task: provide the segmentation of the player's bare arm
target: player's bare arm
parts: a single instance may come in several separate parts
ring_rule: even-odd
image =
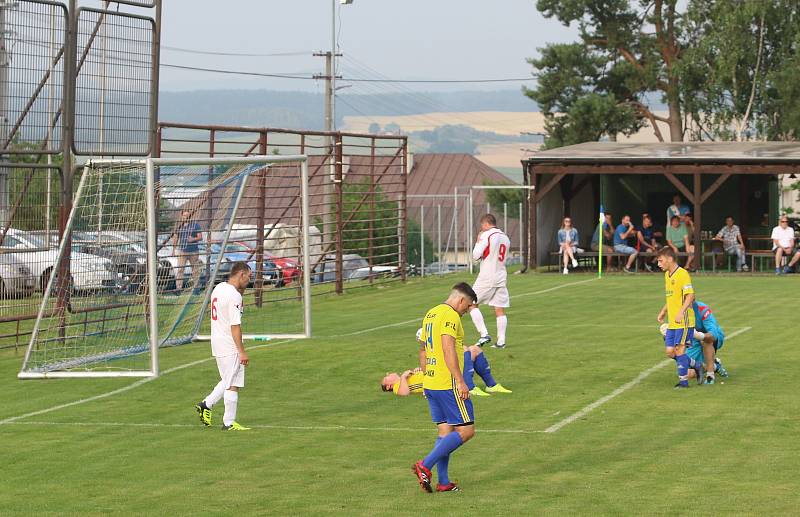
[[[458,358],[456,350],[456,339],[452,336],[443,334],[441,337],[442,341],[442,348],[444,355],[445,363],[452,377],[456,380],[457,389],[460,399],[465,400],[469,398],[469,390],[464,380],[462,372],[459,366]]]
[[[658,314],[657,319],[657,321],[659,324],[663,322],[666,314],[667,312],[667,305],[665,304],[662,308]]]
[[[242,365],[247,366],[249,362],[249,357],[245,350],[243,346],[241,326],[239,325],[231,325],[231,334],[234,340],[234,342],[237,348],[240,362]]]
[[[408,377],[414,373],[412,370],[406,370],[401,374],[400,379],[398,386],[397,393],[398,396],[408,396],[410,393],[410,389],[408,383]]]
[[[690,310],[695,299],[694,294],[688,294],[685,298],[682,306],[675,318],[675,323],[682,323],[687,310]]]

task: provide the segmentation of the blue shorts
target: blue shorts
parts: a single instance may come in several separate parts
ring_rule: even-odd
[[[637,250],[635,248],[628,246],[624,244],[618,244],[613,246],[613,248],[615,252],[624,254],[628,255],[632,255],[637,253]]]
[[[668,329],[665,338],[665,347],[674,347],[683,344],[691,344],[693,338],[694,328],[683,328],[679,329]]]
[[[474,423],[474,415],[472,401],[468,399],[463,401],[457,396],[455,388],[448,390],[433,390],[425,389],[424,393],[429,405],[432,421],[437,424],[444,423],[455,426],[470,424]]]

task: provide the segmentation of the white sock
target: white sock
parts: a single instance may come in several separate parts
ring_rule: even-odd
[[[225,390],[224,395],[224,400],[225,410],[223,418],[223,424],[227,426],[231,425],[235,421],[236,417],[238,398],[238,391]]]
[[[212,391],[204,400],[206,407],[210,409],[222,398],[226,388],[225,384],[221,380],[214,388]]]
[[[470,311],[470,315],[476,328],[478,331],[481,337],[488,335],[488,331],[486,326],[484,320],[483,316],[479,308],[475,307]]]
[[[505,344],[507,324],[508,323],[507,316],[503,315],[496,318],[498,336],[496,341],[498,345],[503,345]]]

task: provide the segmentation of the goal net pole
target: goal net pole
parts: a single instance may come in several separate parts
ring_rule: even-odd
[[[245,338],[307,338],[311,336],[311,279],[309,194],[307,156],[261,156],[218,158],[169,158],[122,160],[90,160],[85,165],[65,227],[65,237],[84,229],[88,222],[95,223],[97,241],[102,245],[101,235],[109,231],[107,245],[111,250],[114,233],[137,231],[144,224],[145,259],[147,263],[146,282],[138,291],[112,291],[114,303],[102,305],[93,298],[77,298],[78,306],[69,307],[59,301],[72,293],[72,275],[78,261],[96,260],[85,253],[76,253],[70,259],[68,280],[60,279],[56,268],[67,259],[67,245],[74,246],[69,238],[62,238],[54,267],[49,277],[19,377],[23,379],[67,377],[154,377],[159,373],[158,350],[170,340],[184,342],[203,337],[197,334],[207,312],[206,307],[223,259],[249,177],[256,171],[263,171],[280,163],[295,167],[295,176],[275,174],[280,190],[280,179],[300,179],[299,192],[299,224],[301,231],[301,297],[297,299],[302,305],[302,331],[294,333],[267,330],[262,334],[245,334]],[[183,172],[171,176],[175,183],[156,178],[157,167],[209,167],[208,183],[195,195],[203,207],[209,194],[220,188],[228,201],[214,222],[222,233],[220,251],[214,253],[213,275],[209,269],[201,305],[187,314],[190,293],[183,304],[169,303],[159,291],[164,260],[159,257],[160,213],[166,209],[161,202],[174,203],[175,195],[184,185]],[[60,309],[74,315],[93,310],[113,310],[117,308],[127,311],[125,315],[107,320],[104,312],[101,320],[68,320],[63,324],[57,313]],[[95,204],[106,202],[105,190],[106,176],[110,187],[118,187],[108,197],[108,204],[125,203],[125,210],[107,213]],[[180,339],[171,339],[176,327],[170,318],[176,318],[191,324]],[[211,175],[211,167],[230,166],[218,182]],[[140,367],[126,359],[146,352],[151,353],[147,361],[139,361]],[[136,220],[136,203],[145,209]],[[277,298],[276,309],[280,309],[286,298]],[[159,315],[160,304],[165,304],[168,311]],[[185,262],[179,275],[185,279]],[[198,294],[196,284],[188,291]],[[87,330],[86,324],[94,324],[95,328]],[[265,316],[272,320],[272,310]],[[203,267],[193,263],[192,268]]]

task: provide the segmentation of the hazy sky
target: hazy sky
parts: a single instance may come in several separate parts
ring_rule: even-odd
[[[535,0],[355,0],[352,5],[340,6],[337,1],[340,21],[339,46],[345,55],[340,62],[340,74],[346,77],[377,77],[381,75],[395,79],[456,79],[529,77],[531,69],[524,58],[536,55],[536,49],[548,42],[573,40],[576,32],[552,20],[544,19],[535,8]],[[247,57],[200,55],[167,49],[162,50],[162,63],[272,73],[295,73],[305,75],[322,72],[323,58],[310,56],[312,51],[330,49],[331,0],[164,0],[162,46],[209,51],[263,54],[300,52],[300,55],[277,57]],[[289,90],[322,91],[318,81],[242,77],[162,68],[161,90],[263,88]],[[518,89],[522,83],[496,83],[492,84],[406,85],[402,87],[424,90],[445,89]],[[387,85],[355,84],[345,93],[376,93],[390,90]]]

